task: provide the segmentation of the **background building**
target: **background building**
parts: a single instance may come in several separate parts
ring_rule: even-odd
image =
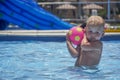
[[[103,17],[106,21],[111,22],[120,22],[120,1],[118,0],[38,0],[38,4],[42,7],[50,12],[55,15],[66,21],[73,22],[81,22],[87,19],[89,16],[94,15],[98,15]]]

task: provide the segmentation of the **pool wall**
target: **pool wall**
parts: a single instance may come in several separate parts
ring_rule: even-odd
[[[28,40],[26,41],[30,40],[43,41],[65,41],[66,37],[65,39],[66,33],[69,31],[67,30],[7,30],[3,31],[0,31],[0,41],[17,41]],[[117,33],[105,33],[104,37],[100,40],[106,41],[115,40],[120,40],[120,33],[119,32]]]

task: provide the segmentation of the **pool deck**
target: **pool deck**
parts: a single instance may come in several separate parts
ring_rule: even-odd
[[[58,41],[60,38],[64,38],[65,41],[66,32],[67,34],[68,30],[1,30],[0,33],[0,40],[3,40],[1,41],[6,40],[32,40],[30,39],[35,40],[41,40],[41,38],[45,38],[45,37],[49,38],[47,37],[51,38],[52,37],[53,38],[54,36],[54,40],[57,40],[58,36],[59,37]],[[108,36],[106,37],[110,36],[116,36],[114,37],[120,40],[120,32],[113,32],[111,33],[105,33],[105,36]],[[110,39],[112,37],[108,38]]]
[[[69,30],[1,30],[0,32],[0,36],[4,36],[2,35],[7,36],[65,36],[68,31]],[[104,34],[107,35],[120,35],[120,32],[116,32],[108,33],[110,32]]]
[[[3,30],[5,31],[0,31],[0,37],[1,35],[12,36],[65,36],[68,31],[69,30]]]

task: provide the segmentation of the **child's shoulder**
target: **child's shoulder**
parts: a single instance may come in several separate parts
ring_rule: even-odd
[[[103,45],[102,41],[98,40],[99,41],[95,41],[94,45],[99,46],[99,47]]]

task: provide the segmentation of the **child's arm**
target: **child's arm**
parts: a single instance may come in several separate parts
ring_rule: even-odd
[[[68,50],[70,53],[73,58],[74,56],[74,58],[79,56],[79,49],[80,49],[77,45],[77,48],[74,48],[70,40],[69,41],[68,33],[66,36],[66,42]]]
[[[87,51],[96,50],[100,50],[101,45],[102,47],[102,42],[100,41],[89,42],[86,37],[85,34],[81,44],[81,49]]]

